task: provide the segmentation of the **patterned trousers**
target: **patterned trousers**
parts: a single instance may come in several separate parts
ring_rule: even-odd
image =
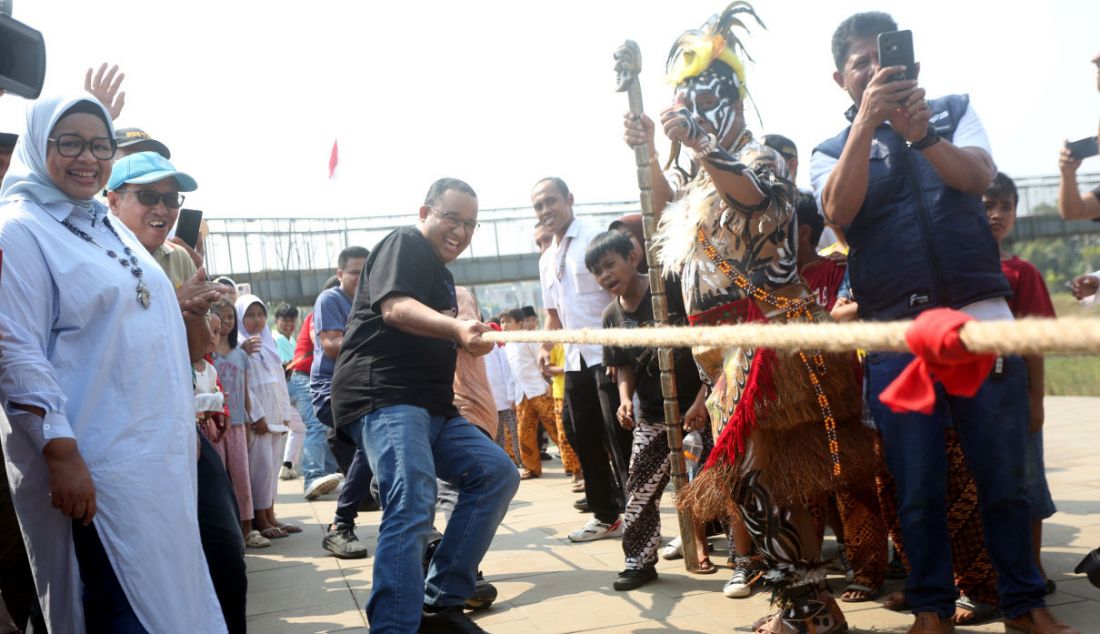
[[[538,429],[540,425],[545,429],[550,437],[555,438],[559,437],[554,414],[554,404],[552,396],[545,394],[531,398],[526,396],[517,406],[520,456],[523,468],[535,476],[540,476],[542,472],[542,466],[538,441]]]
[[[516,413],[512,409],[498,411],[498,422],[499,422],[496,440],[497,444],[503,448],[516,466],[520,466],[519,458],[520,452]]]
[[[554,407],[555,421],[558,432],[554,439],[558,447],[563,464],[563,468],[566,473],[574,475],[580,475],[580,462],[566,435],[565,424],[563,417],[564,403],[564,399],[554,398]]]
[[[624,528],[622,541],[626,569],[638,569],[655,564],[661,542],[660,513],[659,507],[662,494],[670,480],[669,449],[665,427],[638,421],[633,431],[633,441],[626,487],[628,498],[623,516]]]

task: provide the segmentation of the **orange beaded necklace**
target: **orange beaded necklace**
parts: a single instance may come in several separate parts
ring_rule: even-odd
[[[736,286],[756,300],[784,311],[787,321],[801,318],[813,322],[813,316],[809,306],[815,297],[809,296],[793,299],[775,295],[755,285],[747,278],[721,257],[717,250],[706,237],[704,232],[700,227],[697,231],[697,240],[707,256]],[[822,413],[832,464],[832,471],[835,478],[842,474],[836,427],[838,427],[820,379],[827,371],[824,355],[819,349],[808,353],[804,351],[798,351],[814,390]]]

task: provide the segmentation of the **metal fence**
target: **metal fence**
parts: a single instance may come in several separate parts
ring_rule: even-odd
[[[341,218],[215,218],[207,220],[209,231],[206,241],[207,269],[216,274],[251,274],[269,271],[305,271],[334,268],[339,251],[350,244],[371,248],[393,229],[416,222],[412,215],[386,215],[380,216]],[[535,219],[530,206],[483,210],[479,214],[480,227],[475,233],[470,246],[459,258],[481,258],[535,253],[532,236]],[[1020,198],[1018,210],[1020,216],[1056,214],[1059,176],[1016,178]],[[639,203],[635,201],[574,205],[575,212],[600,224],[626,213],[639,212]],[[1100,186],[1100,173],[1078,175],[1082,191]]]
[[[345,218],[212,218],[207,220],[206,257],[208,271],[218,274],[251,274],[267,271],[297,271],[335,268],[338,253],[349,244],[371,248],[393,229],[415,223],[415,216],[404,215]],[[537,251],[532,237],[536,219],[530,207],[483,210],[479,213],[479,227],[475,233],[470,246],[459,258],[464,259],[528,254]],[[578,215],[594,219],[598,223],[609,223],[613,218],[640,210],[637,201],[574,205]]]
[[[1017,209],[1018,216],[1049,215],[1057,215],[1057,194],[1061,176],[1055,175],[1033,177],[1023,177],[1014,179],[1019,192],[1019,201]],[[1100,173],[1090,173],[1088,174],[1078,174],[1078,184],[1081,191],[1088,191],[1100,186]]]

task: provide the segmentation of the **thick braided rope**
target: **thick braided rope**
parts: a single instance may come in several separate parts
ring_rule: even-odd
[[[735,347],[739,346],[764,347],[782,350],[820,350],[836,352],[860,349],[874,351],[908,351],[905,334],[912,321],[799,324],[751,324],[699,327],[665,327],[655,328],[488,332],[482,335],[484,340],[496,343],[516,342],[565,343],[635,347]],[[1100,319],[1078,318],[1062,318],[991,322],[969,322],[961,330],[961,338],[968,350],[978,353],[1019,354],[1100,354]]]

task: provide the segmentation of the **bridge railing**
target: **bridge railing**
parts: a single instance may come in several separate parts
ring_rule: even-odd
[[[251,274],[266,271],[308,271],[334,268],[339,252],[348,245],[359,245],[371,248],[394,228],[414,223],[415,217],[409,214],[339,218],[212,218],[207,221],[209,232],[206,242],[208,270],[220,274]],[[480,227],[475,233],[470,246],[460,257],[464,259],[510,256],[534,253],[533,232],[535,218],[530,206],[482,210],[479,215]],[[1021,217],[1056,214],[1058,176],[1016,178],[1020,199],[1018,210]],[[604,225],[620,215],[640,211],[637,201],[616,202],[574,205],[575,213]],[[1020,226],[1018,239],[1058,234],[1060,220],[1043,218],[1042,231],[1034,234],[1028,227]],[[1100,173],[1080,174],[1078,179],[1083,192],[1100,185]]]
[[[223,274],[325,269],[334,269],[339,252],[348,245],[360,245],[371,249],[394,228],[416,223],[413,215],[392,216],[337,218],[214,218],[206,220],[209,230],[206,240],[207,267],[212,272]],[[533,231],[536,220],[530,207],[482,210],[479,217],[480,226],[474,234],[470,247],[461,255],[462,259],[508,256],[534,253]],[[575,205],[574,210],[580,216],[605,224],[624,214],[639,212],[637,201],[619,202]]]

